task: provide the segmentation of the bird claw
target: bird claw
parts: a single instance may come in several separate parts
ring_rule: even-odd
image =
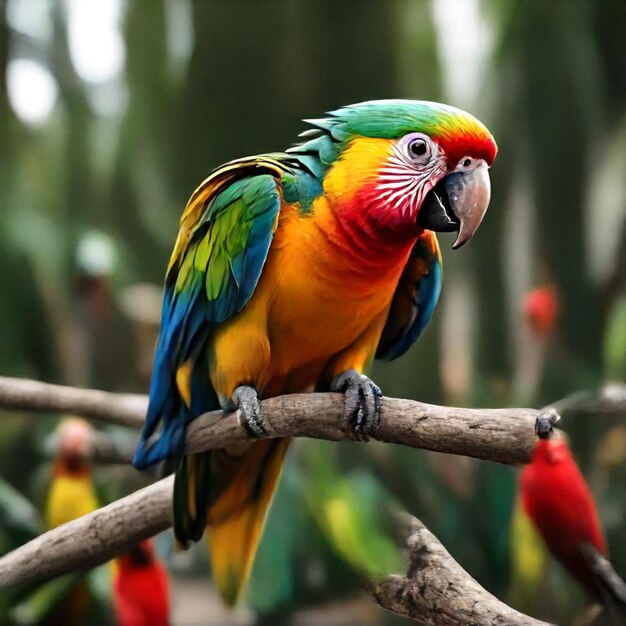
[[[261,410],[260,404],[256,390],[249,386],[239,386],[234,391],[232,395],[232,399],[237,409],[237,416],[239,424],[244,428],[249,436],[256,438],[262,438],[268,434],[265,425],[265,420]]]
[[[345,406],[344,415],[352,431],[360,441],[368,441],[370,435],[375,432],[379,424],[382,393],[379,387],[369,378],[359,373],[355,370],[348,370],[335,378],[331,385],[331,390],[344,393],[345,399]]]

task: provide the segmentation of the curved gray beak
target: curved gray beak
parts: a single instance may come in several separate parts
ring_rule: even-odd
[[[457,249],[471,239],[477,230],[487,210],[490,199],[490,182],[487,165],[481,165],[472,170],[457,172],[453,172],[447,175],[428,193],[423,202],[417,220],[419,225],[426,229],[438,232],[459,232],[452,248]]]

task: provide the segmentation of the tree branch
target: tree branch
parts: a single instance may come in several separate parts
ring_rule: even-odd
[[[139,394],[123,394],[51,384],[30,380],[6,377],[0,377],[0,408],[29,411],[64,413],[73,414],[110,423],[139,428],[143,425],[147,404],[147,397]]]
[[[536,441],[535,428],[537,419],[546,414],[534,409],[470,409],[436,406],[409,400],[384,397],[382,401],[380,424],[371,435],[380,441],[515,465],[528,462]],[[314,394],[292,394],[264,400],[261,404],[268,437],[305,437],[337,441],[355,441],[354,436],[344,418],[344,402],[341,394],[318,393]],[[188,427],[186,452],[193,453],[251,441],[250,437],[237,421],[236,415],[215,411],[196,418]],[[556,413],[549,419],[553,425],[559,417]]]
[[[0,559],[0,587],[54,576],[95,566],[132,547],[137,540],[150,536],[168,526],[172,484],[171,479],[166,479],[70,523],[48,532]],[[379,440],[511,464],[527,463],[536,440],[535,431],[536,419],[545,415],[533,409],[465,409],[441,407],[408,400],[383,398],[380,423],[375,433]],[[261,404],[269,437],[303,436],[333,440],[352,440],[353,436],[344,419],[344,401],[340,394],[296,394],[264,400]],[[187,431],[186,452],[191,453],[249,442],[250,438],[239,424],[235,413],[216,411],[201,416],[192,422]],[[89,406],[92,415],[100,411],[110,399],[95,395],[96,402]],[[548,414],[548,421],[554,422],[558,414]],[[57,399],[64,396],[54,391],[51,396]]]
[[[170,476],[86,515],[47,532],[0,558],[0,589],[19,584],[44,580],[71,572],[88,570],[130,550],[140,541],[169,528],[171,524],[171,504],[173,488],[173,476]]]
[[[41,412],[67,413],[114,424],[140,428],[143,424],[148,402],[148,397],[140,394],[124,394],[45,383],[38,381],[0,376],[0,409],[8,409]],[[621,415],[626,413],[626,385],[619,383],[609,383],[596,390],[578,392],[549,405],[561,414],[572,412],[589,413],[607,415]],[[484,410],[476,409],[480,414],[484,414]],[[501,412],[510,412],[501,408]],[[427,408],[431,405],[420,405]]]
[[[477,623],[483,626],[547,626],[546,623],[527,616],[509,607],[483,588],[455,561],[439,541],[418,519],[410,517],[410,531],[406,545],[409,555],[409,567],[406,576],[394,575],[380,582],[368,584],[368,591],[379,605],[395,613],[435,626],[457,626]]]
[[[532,409],[468,409],[436,406],[409,400],[383,398],[381,420],[373,436],[382,441],[510,464],[527,463],[535,441],[535,421],[542,412]],[[145,395],[121,394],[49,384],[35,381],[0,377],[0,408],[77,414],[89,418],[135,427],[142,427],[147,403]],[[296,394],[269,399],[262,402],[269,437],[310,437],[336,441],[355,440],[343,417],[343,402],[341,394]],[[187,452],[196,452],[244,442],[250,439],[233,414],[215,411],[199,417],[192,422],[187,432]]]
[[[612,417],[610,416],[618,417],[626,415],[626,384],[614,382],[616,383],[608,383],[596,390],[584,391],[577,392],[558,401],[550,405],[561,414],[575,414]]]
[[[560,417],[554,409],[591,411],[599,403],[605,413],[619,412],[624,406],[624,386],[605,386],[598,392],[575,396],[556,403],[545,412],[529,409],[468,409],[436,406],[409,400],[383,398],[380,422],[371,436],[382,441],[510,464],[520,464],[528,461],[536,441],[536,432],[544,436]],[[96,511],[46,533],[23,546],[0,558],[0,588],[50,578],[73,571],[87,570],[129,550],[139,541],[171,526],[172,477],[168,477]],[[486,591],[457,564],[433,535],[417,520],[413,520],[408,544],[412,563],[406,576],[394,576],[370,586],[370,592],[382,607],[429,624],[456,625],[472,623],[540,626],[544,623],[525,616],[506,606]],[[146,396],[103,392],[0,377],[0,408],[68,413],[138,428],[143,424],[147,401]],[[337,441],[355,439],[344,418],[344,403],[340,394],[293,394],[261,402],[268,437],[310,437]],[[186,453],[197,452],[248,442],[250,438],[239,424],[236,414],[214,411],[194,419],[187,430]]]
[[[0,558],[0,588],[47,579],[70,572],[89,569],[129,550],[139,541],[171,526],[172,476],[46,533]],[[559,417],[555,411],[544,413],[530,409],[466,409],[435,406],[408,400],[383,398],[380,423],[372,434],[378,440],[512,464],[528,462],[536,440],[535,431],[551,427]],[[371,589],[379,604],[413,618],[425,615],[429,623],[446,624],[466,623],[447,618],[453,608],[460,616],[464,610],[471,616],[505,614],[505,624],[541,624],[525,618],[499,602],[485,591],[456,564],[432,535],[424,529],[411,537],[428,538],[430,548],[420,553],[441,560],[446,556],[456,569],[449,565],[444,576],[431,573],[414,558],[411,571],[438,581],[440,592],[421,589],[412,578],[393,577]],[[23,409],[51,410],[76,413],[100,419],[114,413],[116,423],[141,424],[146,400],[140,396],[124,396],[0,378],[0,405]],[[344,417],[344,402],[341,394],[292,394],[261,402],[268,437],[311,437],[332,440],[353,440],[354,436]],[[185,452],[197,452],[249,442],[251,438],[239,424],[236,413],[216,411],[198,417],[188,427]],[[442,594],[441,589],[448,589],[437,604],[430,605],[429,594]],[[479,592],[491,603],[477,602],[470,596]]]

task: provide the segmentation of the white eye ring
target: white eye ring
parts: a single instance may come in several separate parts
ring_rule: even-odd
[[[430,161],[432,157],[432,147],[431,140],[425,135],[419,133],[415,133],[406,136],[404,139],[404,151],[408,160],[413,163],[419,165],[424,165]]]

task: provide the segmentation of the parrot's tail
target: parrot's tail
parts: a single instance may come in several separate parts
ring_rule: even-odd
[[[622,617],[626,616],[626,582],[620,578],[610,561],[604,556],[594,547],[589,544],[583,545],[583,555],[591,569],[595,591],[606,608],[611,614]]]
[[[213,579],[226,603],[231,606],[236,603],[249,578],[265,521],[278,480],[290,439],[272,439],[244,445],[238,449],[218,450],[183,457],[177,466],[174,490],[174,530],[177,541],[185,548],[192,541],[199,541],[206,525],[208,528],[208,543],[211,556]]]

